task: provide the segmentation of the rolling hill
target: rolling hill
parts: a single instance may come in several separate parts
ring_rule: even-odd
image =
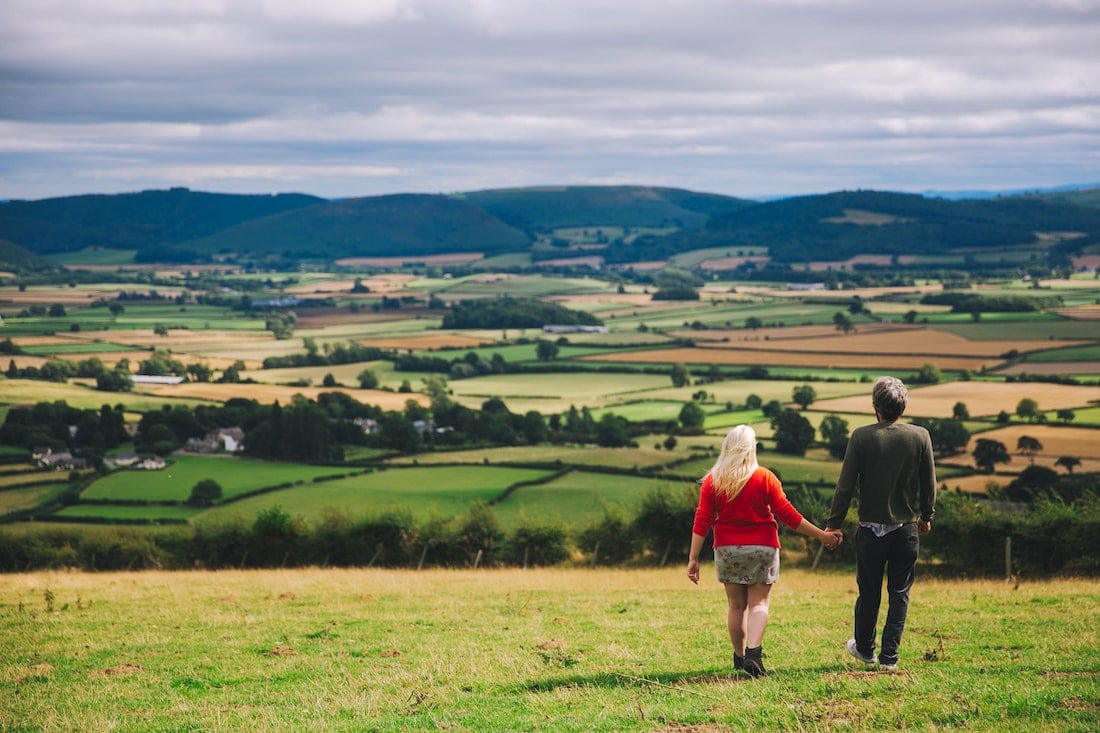
[[[405,194],[330,200],[299,194],[256,196],[203,193],[180,189],[113,195],[91,195],[0,204],[0,238],[39,256],[94,247],[137,250],[137,261],[204,261],[230,254],[247,258],[328,259],[356,256],[432,255],[474,251],[488,254],[529,251],[540,236],[559,228],[613,226],[672,230],[666,234],[645,234],[628,241],[612,240],[599,253],[608,264],[667,259],[682,252],[712,248],[766,247],[773,261],[795,263],[821,259],[838,260],[861,254],[929,254],[989,251],[1036,244],[1038,233],[1073,233],[1075,238],[1060,246],[1094,250],[1100,245],[1100,211],[1093,192],[954,200],[880,191],[846,191],[760,202],[676,189],[635,186],[562,186],[474,191],[449,195]]]
[[[205,253],[280,253],[291,258],[335,258],[357,256],[425,255],[475,251],[489,253],[524,250],[532,241],[527,234],[493,216],[480,207],[459,199],[438,195],[398,194],[394,195],[327,201],[303,208],[245,222],[188,244],[194,250]]]
[[[324,200],[304,194],[242,195],[193,192],[185,188],[174,188],[166,191],[161,190],[109,195],[82,195],[30,201],[10,201],[0,205],[0,239],[7,239],[39,255],[76,251],[96,247],[144,251],[162,249],[164,245],[174,245],[213,233],[247,220],[309,205]]]

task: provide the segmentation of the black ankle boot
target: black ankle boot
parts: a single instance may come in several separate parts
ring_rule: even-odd
[[[744,670],[751,676],[755,678],[764,676],[766,671],[762,662],[762,647],[759,646],[754,648],[746,648],[746,652],[744,660]]]
[[[734,669],[737,671],[743,670],[745,665],[745,657],[740,656],[735,652],[733,654]]]

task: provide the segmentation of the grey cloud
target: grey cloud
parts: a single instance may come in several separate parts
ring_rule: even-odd
[[[1100,83],[1097,78],[1100,3],[1084,0],[934,0],[905,4],[863,0],[775,0],[743,1],[509,0],[254,0],[151,3],[141,0],[6,0],[0,10],[0,195],[25,197],[182,184],[219,190],[299,190],[330,196],[561,182],[661,183],[743,195],[771,195],[856,186],[906,189],[1035,186],[1099,179]]]

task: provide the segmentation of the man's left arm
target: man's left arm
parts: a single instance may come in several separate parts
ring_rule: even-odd
[[[928,533],[931,528],[931,522],[935,514],[935,506],[937,495],[937,490],[933,450],[930,438],[925,431],[923,450],[919,467],[920,515],[919,529],[923,533]]]

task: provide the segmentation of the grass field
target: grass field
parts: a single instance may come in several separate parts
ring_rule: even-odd
[[[162,731],[505,730],[582,731],[884,730],[1093,731],[1100,711],[1097,694],[1100,654],[1095,619],[1081,610],[1100,606],[1100,590],[1075,579],[1020,585],[991,581],[916,580],[899,673],[868,672],[844,653],[855,586],[851,573],[799,571],[789,559],[774,593],[765,645],[769,676],[755,681],[731,670],[723,596],[707,565],[699,587],[688,583],[681,568],[628,571],[566,569],[449,571],[320,570],[104,573],[45,572],[0,577],[0,730]]]
[[[549,471],[530,469],[483,466],[450,466],[396,468],[262,494],[244,499],[207,512],[199,521],[225,514],[240,514],[248,518],[277,505],[291,515],[313,523],[322,518],[327,508],[337,508],[352,516],[371,516],[394,510],[407,510],[415,520],[422,521],[436,516],[444,518],[460,515],[476,503],[486,503],[497,498],[513,484],[540,479],[549,475]]]
[[[337,476],[349,473],[355,469],[269,462],[252,459],[175,455],[166,469],[157,471],[127,470],[114,472],[92,483],[82,494],[85,499],[119,501],[135,500],[154,501],[186,501],[194,485],[205,479],[214,479],[222,487],[224,499],[266,487],[301,481],[311,481],[318,476]]]

